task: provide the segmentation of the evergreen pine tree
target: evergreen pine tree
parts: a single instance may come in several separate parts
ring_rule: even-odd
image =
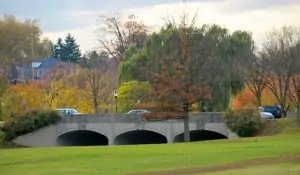
[[[61,38],[58,38],[57,42],[56,43],[55,45],[54,43],[53,52],[53,57],[59,59],[63,61],[66,61],[65,54],[64,55],[65,51],[64,44]]]
[[[80,61],[81,57],[81,52],[79,48],[79,45],[76,44],[76,42],[75,38],[70,35],[70,33],[66,36],[65,40],[63,53],[65,54],[65,61],[69,62],[78,63]]]

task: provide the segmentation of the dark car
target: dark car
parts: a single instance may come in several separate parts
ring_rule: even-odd
[[[273,114],[274,118],[281,118],[283,117],[282,112],[283,114],[282,108],[279,106],[273,105],[275,106],[263,106],[262,109],[263,107],[263,112],[268,112]]]

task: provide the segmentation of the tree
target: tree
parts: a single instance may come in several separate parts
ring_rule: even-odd
[[[4,73],[0,71],[0,122],[2,119],[2,112],[3,102],[2,98],[6,91],[8,90],[10,82],[9,81],[6,76],[1,73]]]
[[[83,68],[92,69],[99,69],[104,73],[106,73],[108,68],[107,67],[107,62],[109,59],[109,54],[107,52],[103,51],[102,51],[98,53],[97,51],[93,50],[94,51],[90,51],[85,54],[84,55],[81,60],[80,62],[80,66]]]
[[[234,99],[232,104],[232,108],[235,110],[242,109],[257,109],[258,100],[255,94],[252,89],[247,86],[243,89],[243,90],[236,95]],[[264,89],[261,94],[261,98],[260,100],[261,105],[268,105],[273,104],[277,101],[276,100],[274,96],[268,89]],[[251,84],[250,86],[252,86]]]
[[[5,104],[5,108],[3,108],[3,112],[5,117],[9,117],[9,115],[18,113],[28,109],[32,109],[43,108],[44,106],[43,102],[44,95],[41,82],[37,81],[36,82],[32,82],[28,84],[19,84],[12,86],[10,86],[8,90],[2,97],[2,102]]]
[[[122,17],[118,12],[114,15],[109,17],[103,15],[100,20],[102,24],[100,28],[99,27],[99,32],[101,32],[100,40],[99,40],[102,45],[103,49],[104,49],[110,54],[112,58],[117,59],[119,63],[122,59],[124,53],[128,47],[132,44],[138,48],[142,48],[145,39],[147,35],[147,28],[142,21],[138,21],[138,17],[132,14],[127,17],[123,23]],[[110,39],[106,39],[108,35]]]
[[[252,109],[256,107],[256,101],[257,103],[255,96],[251,90],[248,89],[250,88],[246,88],[238,94],[236,96],[233,102],[233,109],[248,109]]]
[[[253,44],[251,34],[243,31],[235,31],[234,33],[230,34],[226,28],[223,28],[217,25],[213,25],[209,26],[202,26],[210,29],[210,33],[211,37],[218,38],[218,46],[216,46],[216,56],[207,60],[204,69],[211,74],[207,74],[206,79],[211,89],[211,99],[207,100],[202,99],[199,103],[210,106],[209,110],[215,110],[222,111],[227,109],[229,105],[232,96],[239,92],[244,87],[244,80],[240,73],[236,68],[243,59],[240,55],[244,50],[248,49],[250,50]],[[172,25],[167,25],[158,32],[148,36],[142,49],[138,49],[133,46],[129,47],[124,54],[123,60],[119,66],[119,79],[120,83],[133,80],[143,81],[147,80],[147,73],[144,68],[148,61],[154,60],[157,62],[161,61],[160,59],[161,55],[171,55],[176,53],[174,45],[179,45],[179,32],[175,32]],[[200,40],[198,35],[191,33],[189,36],[190,40],[194,40],[196,41]],[[161,65],[156,64],[158,69]]]
[[[99,19],[101,23],[99,29],[100,37],[99,35],[99,40],[101,44],[101,49],[109,53],[111,59],[108,62],[108,74],[110,74],[110,78],[112,81],[114,87],[118,87],[118,77],[115,75],[118,75],[118,68],[120,63],[123,59],[124,54],[130,45],[134,45],[137,48],[142,48],[145,39],[147,35],[147,31],[148,27],[140,20],[139,20],[137,16],[133,15],[128,15],[126,19],[122,21],[122,16],[117,12],[115,15],[107,17],[108,16],[103,16]]]
[[[271,32],[266,36],[268,40],[264,43],[263,48],[261,55],[266,66],[268,76],[267,79],[268,83],[266,85],[269,90],[273,93],[282,109],[285,110],[287,109],[287,100],[289,99],[289,95],[290,83],[292,78],[294,74],[298,69],[299,55],[296,54],[295,49],[298,44],[299,44],[300,40],[300,33],[298,28],[288,27],[283,27],[283,28],[275,30]]]
[[[53,49],[54,47],[52,41],[47,38],[46,38],[42,40],[41,43],[39,50],[41,56],[42,55],[47,56],[47,57],[51,57],[53,54]]]
[[[240,72],[243,74],[245,82],[250,91],[255,95],[257,108],[258,107],[262,105],[262,98],[263,92],[266,88],[268,82],[267,79],[267,73],[265,69],[265,66],[262,60],[253,53],[253,51],[244,54],[246,58],[244,64],[240,64]]]
[[[41,41],[41,36],[42,32],[40,28],[37,20],[26,19],[25,21],[20,21],[16,19],[13,15],[5,15],[2,17],[0,17],[0,69],[8,70],[7,69],[14,58],[17,65],[29,64],[29,62],[40,58],[46,56],[44,52],[41,51],[44,46],[43,41]]]
[[[86,78],[87,89],[89,93],[93,100],[93,105],[95,114],[99,114],[99,106],[101,103],[106,104],[110,102],[108,100],[110,96],[111,98],[111,91],[109,79],[105,75],[100,69],[93,68],[91,69],[87,69],[85,70]]]
[[[78,63],[78,62],[81,58],[81,52],[79,48],[79,44],[78,46],[75,39],[69,32],[65,39],[65,43],[63,52],[65,57],[61,59],[63,60],[61,61],[69,62]]]
[[[58,38],[57,42],[54,44],[53,49],[53,57],[58,59],[62,59],[60,58],[65,57],[63,52],[64,50],[64,46],[63,42],[61,38]]]
[[[117,91],[118,93],[118,104],[120,112],[127,112],[132,109],[138,107],[142,104],[149,104],[153,103],[150,96],[151,88],[150,84],[147,82],[131,81],[127,81],[129,82],[123,82]]]
[[[78,46],[75,39],[69,32],[64,41],[60,38],[59,37],[56,43],[53,47],[53,57],[60,59],[61,61],[68,62],[77,63],[80,61],[81,57],[81,52],[79,46],[79,44]]]
[[[290,51],[292,56],[295,57],[295,64],[296,68],[293,73],[293,75],[291,79],[289,95],[290,97],[290,101],[296,104],[296,108],[298,121],[299,127],[300,125],[300,39],[299,41],[296,45],[292,47]]]
[[[290,102],[294,104],[296,106],[297,114],[297,116],[299,112],[300,98],[300,77],[299,77],[300,75],[294,75],[291,79],[290,85],[290,89],[289,94]]]
[[[217,45],[221,42],[213,35],[214,31],[214,27],[204,26],[201,28],[196,28],[193,24],[189,25],[187,23],[187,15],[184,13],[180,25],[170,24],[166,27],[172,28],[172,40],[168,41],[169,42],[174,43],[169,45],[170,49],[168,55],[157,53],[157,59],[151,58],[146,66],[152,69],[148,71],[150,78],[150,83],[153,89],[153,95],[156,100],[162,102],[165,110],[170,111],[179,112],[183,118],[184,124],[184,137],[186,142],[190,142],[189,129],[189,106],[205,98],[209,98],[211,93],[210,92],[208,79],[209,75],[206,69],[208,65],[207,59],[214,58],[217,54]],[[179,37],[175,37],[178,32]]]
[[[54,108],[74,108],[83,113],[93,113],[93,107],[91,101],[91,99],[88,93],[85,89],[81,89],[77,86],[75,84],[78,84],[79,79],[78,78],[78,74],[70,76],[64,76],[64,78],[56,81],[52,81],[49,88],[47,93],[45,95],[45,100],[47,103],[49,108],[53,109]],[[74,84],[73,80],[74,81],[76,81]],[[71,85],[70,81],[72,81]]]
[[[245,31],[236,31],[231,34],[228,30],[217,25],[212,25],[210,35],[213,37],[218,38],[218,44],[216,47],[216,56],[209,59],[208,58],[208,62],[204,68],[207,72],[211,72],[207,78],[208,82],[209,80],[212,96],[210,100],[200,101],[205,104],[209,106],[208,110],[211,111],[213,110],[222,111],[226,110],[229,106],[232,95],[233,96],[240,92],[244,87],[244,80],[240,71],[237,67],[245,61],[243,57],[244,52],[251,49],[253,42],[251,34]]]
[[[105,107],[110,102],[109,97],[110,97],[113,90],[110,83],[109,78],[106,74],[107,69],[106,64],[107,66],[106,62],[108,59],[108,53],[104,51],[97,53],[96,51],[92,51],[87,53],[86,53],[81,62],[81,66],[85,68],[82,72],[84,74],[83,81],[85,81],[85,85],[84,87],[89,93],[90,98],[93,99],[93,103],[94,111],[96,114],[100,114],[99,108],[100,104],[106,104],[101,106]]]
[[[119,78],[119,82],[122,83],[124,82],[136,80],[137,81],[146,81],[147,79],[146,71],[142,68],[145,67],[147,64],[147,56],[145,50],[146,49],[139,50],[141,49],[138,49],[134,46],[130,46],[126,51],[124,54],[124,56],[123,60],[119,66],[118,70]]]

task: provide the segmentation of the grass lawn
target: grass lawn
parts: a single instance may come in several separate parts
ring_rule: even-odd
[[[284,134],[267,137],[263,137],[244,139],[238,139],[219,141],[214,141],[184,144],[157,145],[139,146],[122,146],[100,147],[42,148],[25,148],[0,150],[0,174],[3,175],[93,175],[117,175],[129,173],[144,172],[178,168],[184,168],[193,166],[198,167],[215,165],[242,160],[288,154],[300,153],[300,130],[295,130]],[[256,167],[245,170],[248,172],[255,172]],[[267,166],[262,169],[266,172],[273,168]]]
[[[275,135],[278,134],[283,133],[287,130],[290,130],[292,128],[296,128],[297,126],[297,120],[292,118],[281,118],[283,119],[269,120],[265,121],[263,125],[262,129],[258,135],[265,136]]]
[[[196,175],[242,175],[240,174],[245,175],[299,175],[300,173],[300,162],[290,162],[292,163],[287,163],[271,165],[267,166],[258,166],[242,169],[226,171],[224,171],[216,173],[207,173],[193,174]]]

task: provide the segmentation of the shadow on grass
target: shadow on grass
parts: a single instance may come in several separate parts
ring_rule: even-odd
[[[16,144],[11,142],[3,141],[1,142],[0,143],[0,149],[6,149],[21,148],[28,148],[28,147]]]
[[[300,152],[299,154],[287,155],[275,157],[260,158],[241,161],[230,163],[213,166],[203,167],[194,167],[178,169],[173,169],[161,171],[153,172],[146,172],[142,173],[128,174],[129,175],[184,175],[193,175],[199,173],[212,173],[231,170],[242,169],[251,167],[256,166],[269,165],[285,163],[294,162],[300,162]]]

